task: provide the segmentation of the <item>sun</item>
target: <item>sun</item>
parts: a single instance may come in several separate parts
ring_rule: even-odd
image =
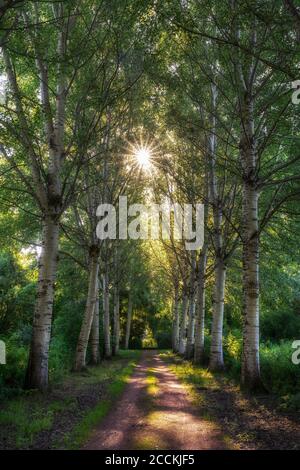
[[[141,135],[138,139],[134,138],[131,142],[126,140],[126,151],[125,156],[127,161],[126,166],[129,172],[133,169],[145,174],[145,175],[150,176],[154,174],[157,166],[158,146],[154,145],[154,142],[148,138],[144,138]]]
[[[140,146],[135,149],[134,153],[138,166],[142,169],[148,170],[151,166],[151,149],[143,146]]]

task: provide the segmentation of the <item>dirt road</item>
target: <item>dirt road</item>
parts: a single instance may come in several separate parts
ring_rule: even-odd
[[[106,449],[123,450],[146,449],[188,449],[192,450],[203,449],[222,449],[226,448],[221,432],[215,425],[201,417],[198,410],[192,403],[185,388],[177,379],[160,358],[156,351],[145,351],[122,396],[116,406],[101,423],[83,449]]]

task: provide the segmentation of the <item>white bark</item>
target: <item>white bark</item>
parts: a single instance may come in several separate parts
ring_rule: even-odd
[[[119,288],[118,284],[116,284],[114,290],[114,311],[113,332],[113,355],[114,355],[118,354],[119,350],[120,332],[120,317],[119,319],[120,311],[120,303],[119,292]]]
[[[225,281],[226,279],[226,267],[222,259],[217,260],[217,266],[215,270],[215,280],[213,298],[213,313],[211,335],[211,342],[210,357],[209,366],[211,370],[222,370],[224,366],[223,351],[223,328],[224,306]]]
[[[196,364],[200,364],[203,362],[204,352],[204,342],[205,338],[204,334],[205,324],[205,277],[207,258],[207,247],[204,243],[199,259],[199,266],[197,288],[196,320],[195,323],[195,338],[194,357],[194,361]]]
[[[185,355],[188,359],[192,358],[193,352],[194,338],[195,304],[195,281],[196,259],[196,252],[194,251],[192,252],[191,269],[190,281],[189,292],[189,307],[188,314],[189,312],[188,321],[187,339]]]
[[[173,310],[173,322],[172,343],[172,347],[174,352],[178,352],[179,348],[179,328],[180,324],[179,311],[179,293],[178,286],[175,286]]]
[[[186,349],[186,329],[187,323],[188,303],[188,296],[186,292],[184,290],[183,295],[182,303],[181,320],[180,326],[179,343],[179,353],[184,356]]]
[[[243,171],[243,279],[243,344],[242,367],[242,385],[249,390],[256,390],[262,387],[260,376],[259,345],[259,253],[258,200],[259,194],[256,185],[256,165],[257,159],[255,138],[254,135],[253,100],[250,94],[246,93],[243,108],[243,130],[240,145],[240,154]]]
[[[37,297],[34,314],[33,327],[33,333],[28,366],[24,385],[28,388],[37,388],[43,391],[47,389],[48,383],[48,360],[51,331],[53,305],[58,251],[59,229],[58,223],[53,217],[49,216],[44,219],[43,224],[42,250],[39,260],[39,269],[37,293]]]
[[[91,330],[92,324],[94,317],[95,307],[97,300],[98,295],[97,292],[98,277],[99,265],[99,251],[98,247],[92,247],[90,250],[90,265],[89,280],[88,293],[84,315],[76,349],[74,369],[75,371],[79,371],[83,369],[86,365],[86,356],[87,348]]]
[[[222,224],[223,213],[218,191],[217,177],[215,168],[216,160],[216,107],[217,91],[216,87],[213,83],[211,86],[212,107],[211,116],[211,128],[209,138],[208,160],[209,174],[209,200],[213,213],[213,240],[215,256],[215,273],[213,299],[213,314],[211,334],[211,344],[209,365],[212,370],[221,370],[224,366],[222,341],[223,337],[224,296],[226,273],[226,267],[224,262]]]
[[[99,279],[97,279],[96,292],[96,300],[92,325],[90,337],[91,351],[91,363],[95,365],[99,364],[100,360],[100,355],[99,332]]]
[[[48,77],[47,68],[37,50],[33,39],[32,46],[36,54],[37,74],[40,80],[44,124],[46,133],[45,147],[48,151],[47,168],[42,165],[40,155],[35,149],[35,141],[32,137],[28,117],[24,111],[22,97],[13,63],[9,54],[9,50],[3,44],[3,57],[19,123],[20,135],[20,141],[28,158],[30,177],[18,168],[17,172],[38,204],[43,219],[42,250],[39,263],[38,286],[33,325],[33,334],[25,382],[25,388],[38,388],[44,391],[48,385],[48,359],[54,295],[54,283],[56,275],[59,231],[58,226],[63,209],[61,181],[62,162],[64,150],[65,105],[66,99],[66,81],[63,73],[66,43],[65,38],[66,23],[62,20],[58,34],[57,43],[59,56],[56,79],[57,89],[57,94],[55,110],[56,118],[53,122],[48,90]],[[32,40],[35,35],[31,35]],[[46,173],[46,178],[42,175]]]
[[[128,302],[127,319],[126,325],[125,342],[124,347],[125,345],[125,349],[128,349],[129,345],[130,336],[131,330],[132,312],[133,306],[131,293],[129,292]]]
[[[237,88],[239,92],[240,120],[241,135],[240,140],[240,160],[243,182],[242,205],[242,228],[243,250],[243,338],[242,371],[241,376],[242,386],[250,391],[257,391],[263,388],[260,375],[259,344],[259,237],[258,204],[259,192],[257,187],[258,171],[258,160],[254,113],[255,97],[253,89],[257,71],[257,60],[253,58],[242,63],[240,56],[235,64]],[[251,47],[255,50],[257,43],[256,25],[253,24],[250,41]],[[235,35],[240,39],[240,31],[237,26]]]
[[[104,354],[106,358],[110,358],[112,353],[111,350],[111,336],[110,321],[110,317],[109,286],[109,279],[108,270],[107,266],[105,272],[103,276],[103,313],[104,311],[103,318],[104,341]]]
[[[243,317],[244,321],[243,334],[242,376],[242,385],[248,389],[253,390],[261,388],[260,373],[259,346],[259,263],[258,265],[259,255],[258,223],[257,219],[258,215],[258,195],[256,190],[245,184],[244,191],[244,202],[243,206],[244,222],[244,226],[243,263]]]

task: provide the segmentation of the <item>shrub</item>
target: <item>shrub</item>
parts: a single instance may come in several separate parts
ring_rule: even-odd
[[[291,341],[286,341],[278,344],[266,344],[261,346],[261,362],[262,378],[265,385],[270,391],[281,396],[289,394],[295,394],[300,392],[300,366],[293,364],[291,358],[293,350],[291,345]]]
[[[61,335],[57,335],[52,338],[50,346],[49,357],[49,373],[51,381],[57,381],[63,378],[64,375],[71,369],[73,356],[72,351],[64,339]]]
[[[225,336],[224,341],[224,359],[226,367],[229,371],[230,375],[237,379],[240,377],[241,367],[242,342],[242,337],[240,331],[236,330],[231,331]]]
[[[291,358],[293,350],[291,341],[283,341],[275,344],[271,342],[261,343],[260,354],[262,381],[269,392],[285,398],[285,402],[290,404],[294,409],[299,408],[300,386],[300,366],[293,364]],[[225,364],[228,374],[239,381],[241,369],[242,341],[241,332],[232,330],[224,338],[224,356]]]
[[[6,364],[0,366],[0,392],[2,396],[8,393],[7,387],[10,387],[12,390],[12,394],[23,386],[24,379],[28,356],[28,347],[24,346],[21,341],[18,333],[13,333],[10,337],[6,337],[2,338],[6,345]]]

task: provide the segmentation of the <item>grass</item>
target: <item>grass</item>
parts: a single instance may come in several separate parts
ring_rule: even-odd
[[[110,409],[114,402],[122,392],[140,356],[141,351],[120,351],[119,356],[107,361],[103,361],[98,367],[90,367],[82,373],[68,374],[54,390],[55,394],[41,394],[35,391],[25,392],[17,398],[5,401],[0,412],[0,437],[9,448],[24,449],[34,447],[35,441],[43,431],[51,431],[55,426],[56,417],[68,410],[75,416],[73,429],[65,435],[64,448],[79,448],[89,436],[91,431],[104,417]],[[98,384],[103,387],[103,399],[94,407],[82,413],[78,408],[78,402],[75,395],[82,390],[87,390],[92,386]],[[51,447],[62,447],[62,442],[51,443]],[[57,399],[57,393],[63,398]]]
[[[10,402],[6,408],[0,412],[0,426],[8,426],[14,429],[15,433],[15,437],[16,447],[19,448],[33,443],[35,437],[42,431],[50,429],[53,423],[53,419],[54,409],[48,409],[46,413],[40,408],[38,403],[32,404],[28,402],[29,401],[23,398],[11,402]]]
[[[147,375],[146,379],[147,389],[146,389],[149,396],[154,397],[158,394],[159,390],[158,381],[157,377],[155,376],[153,372],[154,372],[152,368],[148,368],[147,371]]]
[[[160,356],[164,361],[168,363],[169,368],[176,376],[184,386],[192,402],[196,405],[203,405],[203,396],[198,392],[202,388],[217,388],[218,386],[214,377],[210,371],[193,365],[190,361],[184,360],[173,353],[169,351],[170,352],[161,353]],[[211,420],[210,416],[207,414],[202,417],[206,420]]]
[[[151,436],[147,435],[149,436],[141,436],[136,439],[134,443],[134,449],[137,450],[156,450],[158,449],[157,440],[157,436],[155,435]],[[159,440],[160,445],[159,447],[160,449],[164,449],[165,444],[162,437],[161,439],[160,437],[160,442]]]
[[[200,394],[198,393],[201,388],[212,388],[216,389],[220,387],[214,375],[207,369],[198,367],[192,364],[190,361],[184,360],[176,355],[169,351],[170,352],[166,352],[160,353],[160,357],[167,363],[170,369],[185,386],[188,393],[190,397],[195,404],[200,404],[202,398]]]

